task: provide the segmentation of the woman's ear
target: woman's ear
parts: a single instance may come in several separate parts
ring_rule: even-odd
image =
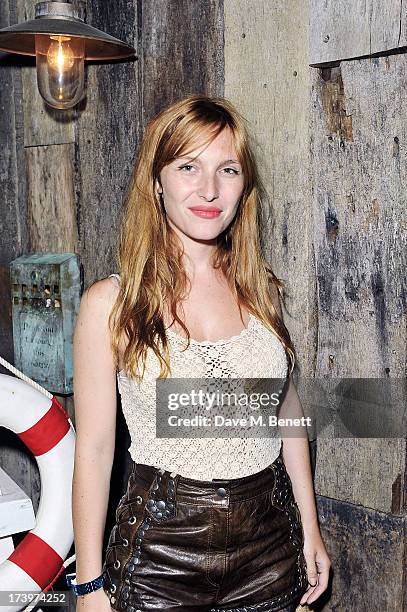
[[[156,179],[155,182],[155,189],[157,194],[162,194],[163,192],[163,190],[160,182],[159,179]]]

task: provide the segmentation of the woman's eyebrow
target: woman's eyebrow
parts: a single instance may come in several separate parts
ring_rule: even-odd
[[[200,161],[199,158],[200,157],[193,157],[185,155],[186,156],[178,156],[177,160],[178,159],[183,159]],[[234,163],[238,164],[241,163],[237,160],[232,159],[228,159],[220,163],[220,165],[222,165],[228,163]]]

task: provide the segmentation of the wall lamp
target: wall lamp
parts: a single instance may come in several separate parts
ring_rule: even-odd
[[[40,94],[49,106],[59,109],[73,108],[84,96],[84,60],[109,60],[135,56],[135,49],[122,41],[104,32],[84,23],[85,7],[83,0],[50,0],[39,2],[35,5],[35,19],[0,29],[0,50],[12,53],[36,56],[37,81]]]

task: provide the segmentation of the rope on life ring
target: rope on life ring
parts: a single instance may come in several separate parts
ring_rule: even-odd
[[[63,407],[52,394],[0,357],[0,364],[16,374],[17,378],[0,373],[0,425],[14,431],[34,455],[39,469],[41,481],[41,495],[34,529],[30,531],[5,561],[0,566],[0,591],[32,591],[36,593],[46,592],[64,569],[75,559],[75,555],[63,563],[73,543],[73,531],[71,505],[71,495],[75,445],[75,431],[71,420]],[[19,610],[32,610],[36,605],[18,607],[14,606],[1,606],[3,612],[15,612]]]

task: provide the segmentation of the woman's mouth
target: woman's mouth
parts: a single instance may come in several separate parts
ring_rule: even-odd
[[[220,215],[222,211],[220,209],[212,207],[192,207],[190,209],[192,213],[202,218],[206,218],[210,219],[212,218],[216,218]]]

